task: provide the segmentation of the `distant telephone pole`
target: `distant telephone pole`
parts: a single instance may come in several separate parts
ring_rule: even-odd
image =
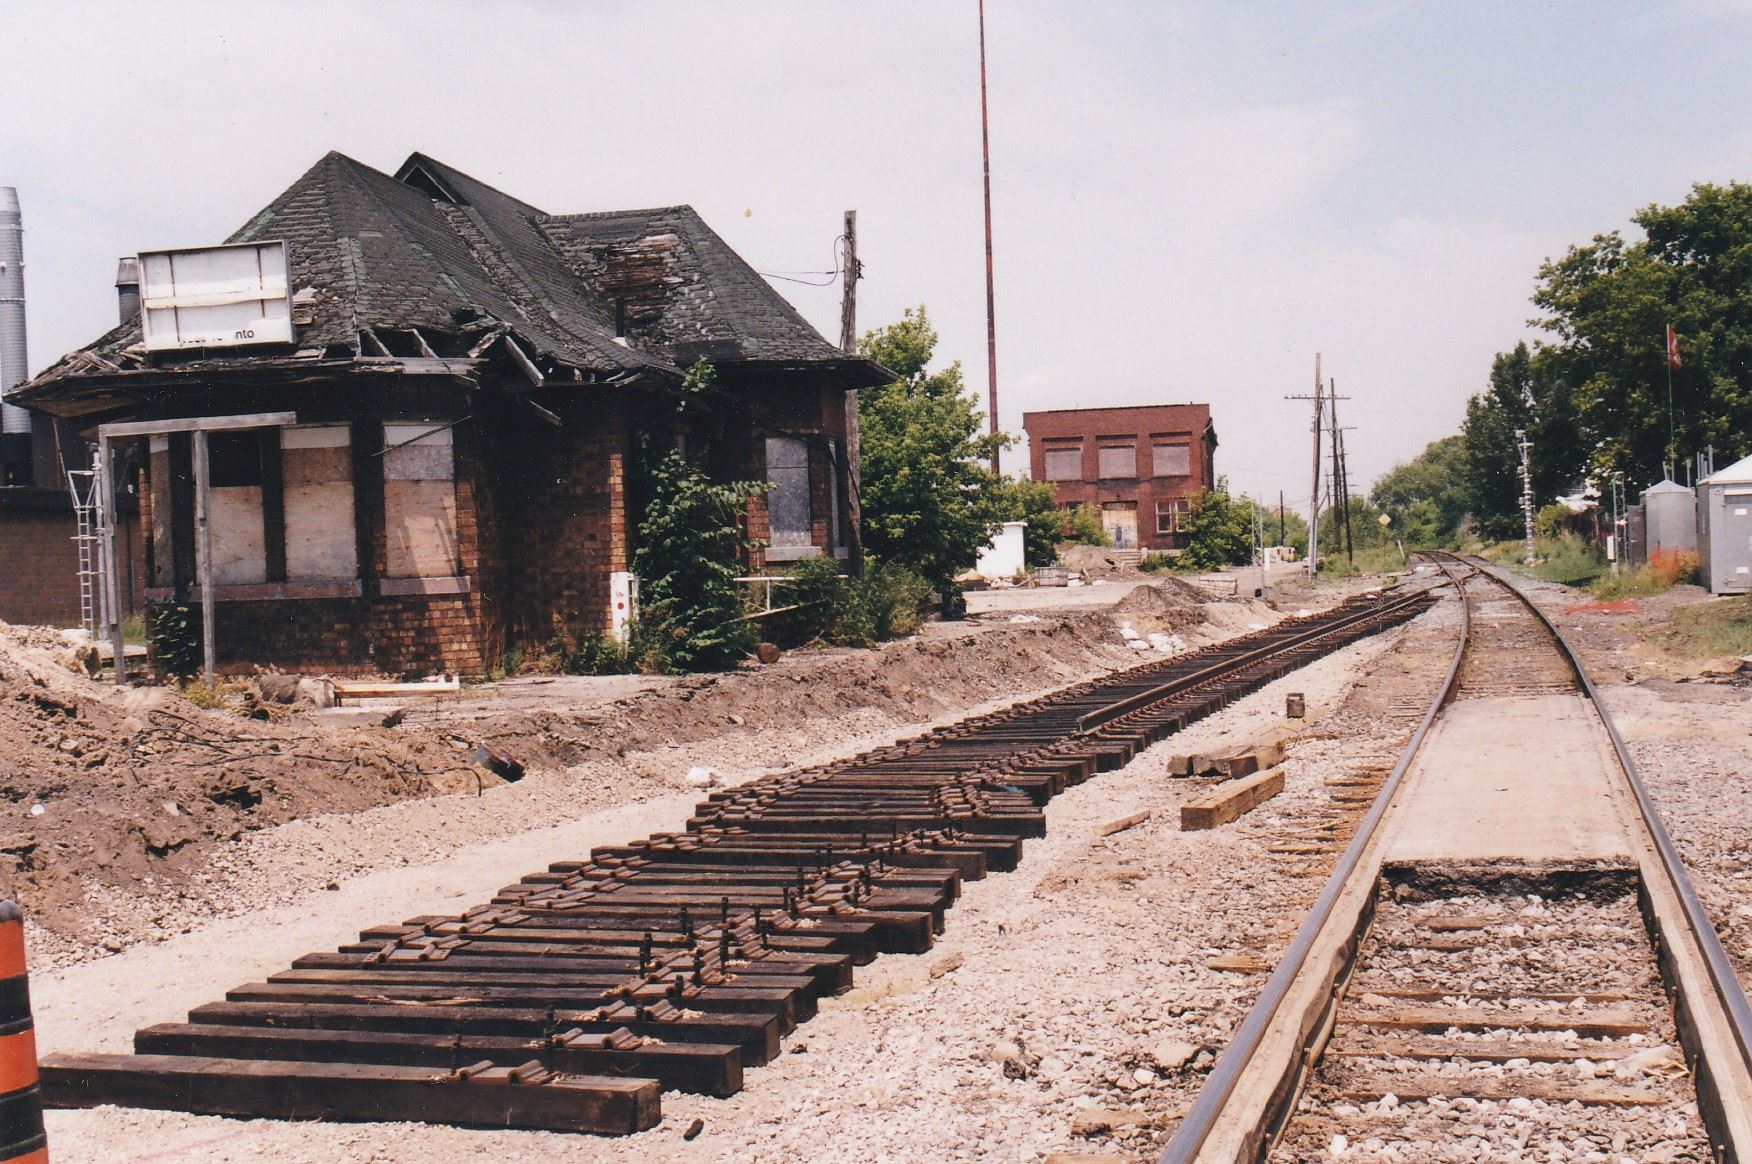
[[[1309,540],[1307,572],[1311,580],[1316,574],[1318,567],[1318,524],[1321,481],[1321,447],[1323,423],[1324,389],[1321,367],[1321,354],[1316,352],[1316,359],[1314,383],[1315,390],[1312,396],[1294,395],[1285,398],[1293,400],[1313,400],[1312,434],[1313,439],[1312,481],[1309,505]]]
[[[995,303],[993,257],[989,129],[987,98],[984,4],[978,0],[982,147],[988,348],[989,431],[995,437],[999,431],[996,342],[995,335]],[[999,473],[999,453],[995,447],[991,455],[991,470],[995,474]]]
[[[1348,489],[1348,476],[1344,450],[1343,433],[1345,429],[1338,423],[1336,383],[1334,379],[1329,385],[1328,404],[1329,409],[1332,464],[1331,504],[1334,515],[1334,539],[1335,547],[1342,540],[1347,560],[1354,561],[1354,549],[1351,526],[1350,499]]]
[[[849,355],[855,355],[857,348],[856,317],[856,285],[861,276],[861,264],[857,256],[856,209],[848,209],[844,216],[842,305],[840,347]],[[861,438],[858,391],[854,389],[845,393],[846,435],[845,455],[848,490],[845,506],[847,524],[855,532],[861,524]],[[861,537],[847,539],[852,547],[850,565],[855,574],[862,571]]]
[[[1534,517],[1529,455],[1532,444],[1526,437],[1524,430],[1516,429],[1515,433],[1520,459],[1520,473],[1522,485],[1521,503],[1524,520],[1524,544],[1525,564],[1531,567],[1534,563]]]

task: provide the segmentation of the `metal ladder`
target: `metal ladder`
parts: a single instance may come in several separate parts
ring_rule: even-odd
[[[106,518],[101,505],[99,482],[100,467],[94,458],[93,468],[85,470],[67,470],[67,476],[76,522],[76,531],[73,537],[77,559],[81,625],[86,629],[94,643],[99,640],[108,621],[101,586]]]

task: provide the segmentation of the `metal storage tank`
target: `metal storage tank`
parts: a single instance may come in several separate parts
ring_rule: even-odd
[[[1752,592],[1752,457],[1748,457],[1699,481],[1697,505],[1698,544],[1703,582],[1713,594]]]
[[[1646,543],[1647,553],[1694,553],[1698,551],[1697,511],[1695,491],[1668,478],[1643,491],[1642,502],[1645,513]]]

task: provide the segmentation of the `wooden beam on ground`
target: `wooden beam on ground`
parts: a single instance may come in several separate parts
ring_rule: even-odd
[[[428,1067],[231,1059],[158,1055],[56,1054],[41,1061],[42,1098],[46,1107],[87,1108],[105,1105],[263,1118],[438,1122],[490,1127],[623,1134],[649,1129],[659,1123],[659,1084],[653,1080],[552,1074],[533,1061],[518,1068],[495,1067],[485,1063],[446,1073]]]
[[[1149,820],[1151,816],[1151,810],[1143,810],[1105,823],[1098,828],[1097,834],[1104,837],[1133,828]]]
[[[1209,790],[1181,807],[1181,831],[1193,831],[1214,828],[1234,820],[1281,792],[1284,786],[1282,769],[1272,769]]]

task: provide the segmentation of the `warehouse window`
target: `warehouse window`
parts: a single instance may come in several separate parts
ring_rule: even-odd
[[[340,424],[291,427],[280,430],[283,485],[284,529],[287,579],[294,581],[340,580],[357,578],[358,567],[349,425]]]
[[[1080,444],[1073,445],[1049,446],[1044,450],[1044,467],[1045,479],[1049,481],[1076,481],[1082,479],[1082,450]]]
[[[1132,478],[1137,476],[1137,452],[1135,443],[1119,444],[1103,443],[1098,450],[1098,474],[1101,479],[1113,479]]]
[[[766,495],[770,529],[770,548],[778,553],[769,553],[769,557],[781,558],[803,556],[799,551],[811,548],[812,511],[810,493],[810,471],[808,446],[803,440],[789,437],[768,437],[766,441],[766,479],[773,487]]]
[[[1191,504],[1189,497],[1156,502],[1156,529],[1158,534],[1172,534],[1186,531],[1190,515]]]
[[[1153,474],[1158,477],[1179,476],[1186,476],[1190,474],[1190,448],[1184,443],[1155,443],[1152,450]]]
[[[454,453],[451,429],[430,421],[384,424],[385,452],[383,458],[385,523],[387,538],[387,575],[392,578],[447,577],[461,574],[458,559]]]

